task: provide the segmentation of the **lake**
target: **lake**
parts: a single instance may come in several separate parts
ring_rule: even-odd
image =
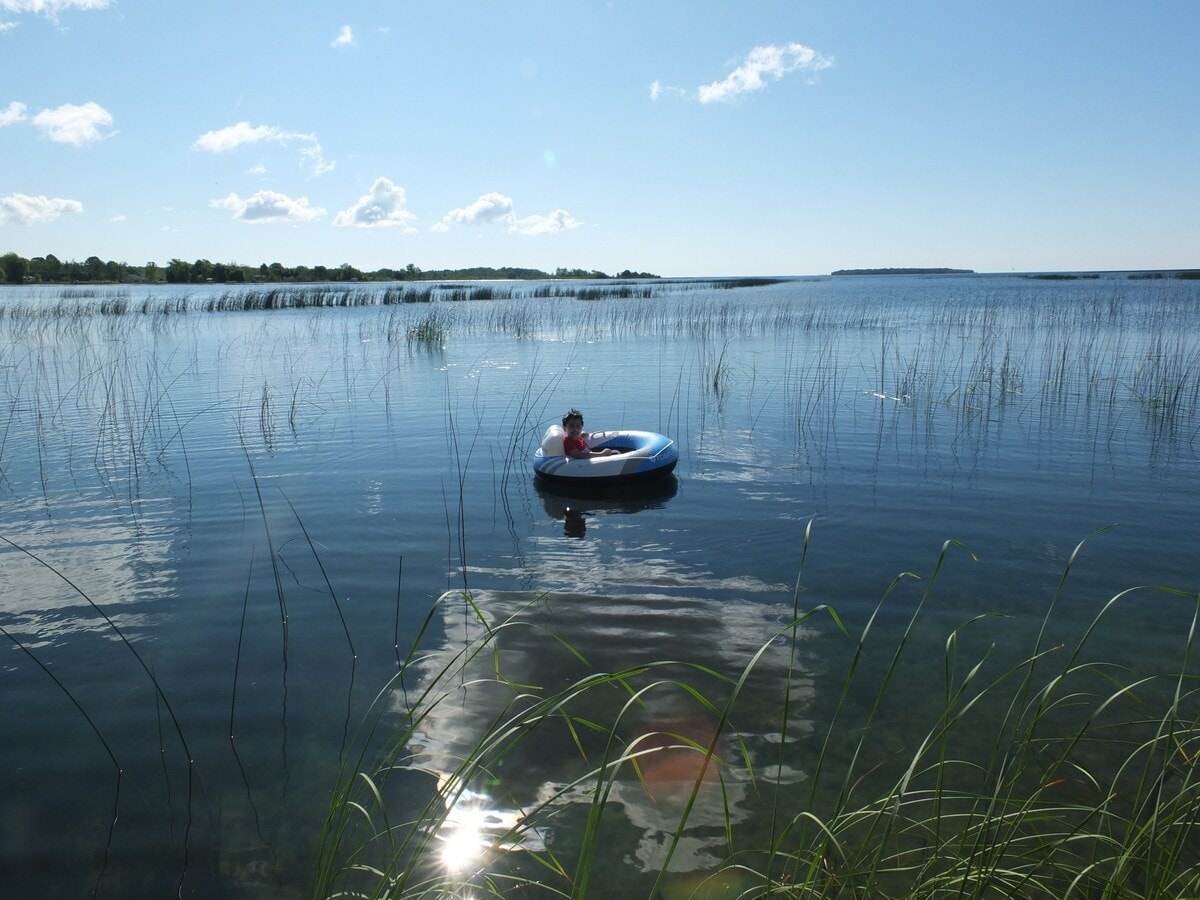
[[[1180,671],[1200,586],[1200,282],[1110,274],[1070,279],[964,275],[560,284],[519,283],[413,286],[7,288],[0,296],[0,611],[6,731],[0,746],[0,876],[12,897],[305,897],[351,854],[465,886],[514,877],[513,897],[584,882],[579,846],[610,896],[686,896],[698,876],[771,844],[781,809],[825,802],[821,770],[853,765],[881,775],[922,741],[948,690],[980,659],[999,673],[1044,648],[1076,646],[1127,681]],[[571,497],[533,482],[529,460],[544,430],[575,405],[590,428],[655,430],[675,439],[681,458],[674,476],[641,490]],[[584,683],[578,714],[517,744],[492,747],[483,768],[462,768],[504,717]],[[713,776],[671,749],[614,773],[600,797],[584,776],[612,754],[611,734],[639,749],[718,747],[722,790],[687,792]],[[342,835],[326,832],[339,797],[363,804]],[[987,758],[996,739],[968,727],[959,753]],[[589,816],[605,809],[603,840]],[[593,689],[587,678],[625,672]],[[362,792],[384,770],[395,778]]]

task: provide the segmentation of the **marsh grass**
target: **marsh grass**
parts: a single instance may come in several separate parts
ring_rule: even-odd
[[[442,306],[430,307],[428,312],[419,320],[409,325],[405,334],[408,346],[430,351],[442,350],[446,341],[450,325],[450,317]]]
[[[556,281],[438,282],[359,284],[262,285],[226,289],[194,296],[184,293],[164,295],[147,292],[139,303],[128,288],[62,288],[51,299],[31,300],[20,295],[4,297],[0,305],[0,318],[74,318],[94,315],[113,316],[205,312],[238,312],[383,306],[417,303],[543,299],[570,299],[589,300],[649,298],[683,292],[708,289],[725,291],[775,284],[784,279],[747,278],[743,279],[656,279],[652,281],[595,281],[561,280]]]
[[[713,354],[706,346],[702,353],[703,358],[702,367],[702,381],[705,391],[711,391],[712,395],[719,399],[726,391],[731,377],[729,354],[729,346],[727,342],[717,354]]]
[[[781,379],[792,387],[781,393],[795,402],[797,432],[809,442],[827,430],[813,424],[834,417],[860,361],[849,357],[840,345],[854,345],[873,332],[882,336],[878,356],[863,365],[862,390],[901,404],[926,424],[946,410],[958,419],[960,431],[974,421],[989,421],[1004,407],[1053,419],[1095,421],[1111,436],[1127,426],[1125,410],[1134,409],[1155,438],[1192,440],[1200,428],[1200,349],[1194,286],[1187,282],[1161,289],[1146,302],[1131,303],[1115,286],[1099,301],[1080,304],[1052,289],[1004,297],[966,295],[960,302],[890,304],[888,296],[861,296],[844,305],[813,301],[813,285],[800,281],[775,285],[762,298],[737,291],[753,281],[693,281],[637,282],[522,282],[256,287],[192,297],[185,294],[147,296],[139,302],[125,289],[111,292],[70,290],[35,301],[17,296],[0,304],[0,317],[15,340],[44,344],[92,333],[98,317],[107,340],[122,341],[147,317],[155,329],[179,328],[190,311],[236,312],[388,306],[392,312],[373,320],[387,341],[425,350],[444,348],[458,336],[500,335],[518,339],[575,342],[614,339],[688,338],[723,350],[698,359],[704,394],[725,395],[732,371],[754,368],[747,358],[758,341],[787,335],[796,348]],[[620,302],[557,303],[562,298],[589,300],[625,298]],[[836,359],[842,376],[830,378],[829,359]],[[294,386],[282,386],[275,393],[287,396]]]
[[[1131,377],[1130,391],[1141,404],[1156,430],[1169,432],[1191,423],[1200,398],[1200,380],[1196,377],[1200,368],[1200,350],[1180,336],[1159,333],[1153,337]]]
[[[460,338],[469,343],[482,336],[576,345],[605,340],[638,340],[653,355],[655,341],[689,341],[700,350],[680,366],[676,392],[698,384],[701,401],[715,400],[718,416],[737,415],[741,379],[786,409],[807,459],[828,458],[847,409],[858,403],[875,402],[891,428],[908,428],[913,440],[930,446],[948,430],[957,448],[986,442],[990,425],[1007,416],[1045,434],[1081,427],[1102,454],[1136,430],[1148,437],[1155,455],[1193,444],[1200,431],[1200,316],[1194,282],[1154,288],[1135,303],[1116,287],[1085,305],[1046,288],[1010,297],[970,294],[953,302],[891,302],[888,296],[857,295],[848,303],[817,302],[809,282],[779,283],[759,294],[733,289],[746,284],[699,282],[602,283],[616,301],[563,303],[593,283],[403,284],[250,288],[205,295],[132,295],[129,289],[71,291],[34,299],[13,295],[0,304],[0,317],[8,342],[0,386],[10,398],[0,444],[0,477],[14,427],[34,430],[44,488],[53,480],[52,445],[67,404],[93,413],[100,426],[89,455],[107,473],[137,481],[146,469],[187,455],[182,438],[194,413],[176,413],[173,393],[181,373],[177,360],[157,354],[160,340],[185,354],[200,311],[260,313],[239,343],[253,342],[262,364],[233,390],[253,411],[264,446],[277,446],[282,418],[297,439],[333,405],[354,399],[354,365],[375,371],[376,387],[390,397],[403,360],[372,360],[363,348],[402,345],[412,353],[444,353]],[[301,346],[323,347],[333,340],[345,345],[344,398],[321,373],[306,373]],[[759,422],[763,400],[749,397],[748,421]],[[764,344],[774,353],[770,369],[755,360]],[[239,347],[218,349],[218,359],[246,354]],[[85,455],[66,447],[66,457],[77,462]],[[204,363],[183,360],[193,373]],[[864,355],[873,338],[878,351]]]
[[[943,638],[940,681],[927,703],[907,712],[898,753],[878,746],[877,730],[897,712],[892,695],[915,654],[923,607],[935,601],[938,573],[963,547],[946,542],[904,630],[890,636],[876,635],[876,620],[911,573],[898,575],[866,622],[855,631],[828,606],[802,610],[798,580],[793,617],[735,672],[665,659],[614,671],[588,671],[586,652],[549,631],[539,637],[578,660],[580,674],[566,685],[515,682],[505,664],[507,635],[540,627],[524,613],[493,621],[467,590],[442,597],[477,623],[477,638],[457,647],[439,671],[416,680],[424,651],[414,645],[393,682],[383,689],[343,770],[322,832],[313,897],[584,896],[709,897],[1194,897],[1200,884],[1200,782],[1194,770],[1200,751],[1193,655],[1199,596],[1169,589],[1132,589],[1112,596],[1085,630],[1068,642],[1050,643],[1056,594],[1049,599],[1042,632],[1025,655],[1007,659],[972,638],[991,619],[976,616]],[[804,674],[798,664],[779,700],[776,764],[758,766],[741,729],[754,715],[742,707],[742,690],[772,647],[796,654],[800,631],[813,627],[845,643],[845,671],[822,690],[837,698],[815,735],[795,731],[787,710]],[[1179,655],[1153,673],[1126,673],[1089,656],[1089,643],[1117,607],[1133,603],[1179,605],[1192,625],[1180,639]],[[662,868],[640,880],[621,881],[606,844],[622,832],[623,809],[639,786],[654,797],[656,763],[685,770],[674,804],[656,804],[665,818]],[[480,690],[493,695],[491,720],[450,771],[431,771],[418,750],[429,721]],[[687,695],[716,723],[711,733],[630,730],[637,711],[668,690]],[[724,826],[701,829],[723,858],[713,869],[683,876],[670,867],[676,849],[697,832],[688,819],[702,803],[724,809]],[[536,755],[538,746],[559,748],[558,776],[525,806],[506,790],[505,760]],[[780,777],[796,765],[807,774],[799,786]],[[733,804],[748,796],[755,810],[749,822]],[[480,785],[495,798],[491,806],[478,806]],[[421,631],[426,635],[440,612],[435,606]],[[738,782],[751,784],[749,795],[731,793]]]

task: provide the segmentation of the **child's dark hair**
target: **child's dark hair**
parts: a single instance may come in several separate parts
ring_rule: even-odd
[[[581,411],[575,408],[571,408],[562,418],[562,427],[566,428],[568,421],[573,419],[577,419],[582,423],[583,419],[583,415]]]

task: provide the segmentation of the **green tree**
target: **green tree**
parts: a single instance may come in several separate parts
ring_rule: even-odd
[[[14,253],[9,252],[0,258],[0,271],[3,275],[3,282],[10,284],[22,284],[28,271],[28,261]]]
[[[204,283],[213,280],[213,265],[208,259],[198,259],[192,264],[191,276],[190,280],[195,283]]]
[[[43,282],[59,283],[64,279],[64,267],[62,262],[53,254],[47,254],[40,264],[40,277]]]
[[[185,261],[173,257],[169,262],[166,274],[166,281],[169,283],[189,283],[191,280],[191,265]]]

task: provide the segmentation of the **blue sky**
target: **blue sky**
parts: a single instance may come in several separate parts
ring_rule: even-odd
[[[664,275],[814,274],[848,267],[947,266],[987,271],[1200,267],[1200,1],[987,3],[731,2],[512,0],[506,3],[263,0],[0,0],[0,252],[164,264],[169,260],[438,269],[481,265],[649,271]]]

